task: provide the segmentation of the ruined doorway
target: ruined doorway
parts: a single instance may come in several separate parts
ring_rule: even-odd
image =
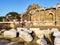
[[[52,13],[48,13],[46,16],[46,20],[49,21],[53,21],[54,19],[53,18],[54,14]]]
[[[53,21],[53,14],[51,13],[49,13],[49,21]]]

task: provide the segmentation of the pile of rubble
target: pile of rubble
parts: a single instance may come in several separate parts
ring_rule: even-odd
[[[57,45],[59,45],[60,43],[60,31],[56,28],[49,29],[45,30],[42,30],[38,28],[32,28],[28,29],[26,28],[22,28],[18,27],[17,29],[12,29],[4,31],[5,30],[1,30],[2,33],[3,31],[2,35],[3,33],[4,37],[12,38],[19,37],[23,39],[24,41],[28,42],[32,42],[34,40],[32,34],[32,33],[36,33],[34,34],[39,38],[36,40],[36,44],[37,43],[41,45],[49,45],[48,41],[49,40],[49,41],[51,44],[52,45],[52,44]],[[52,40],[53,37],[54,40]],[[49,39],[48,40],[47,40],[45,39]]]

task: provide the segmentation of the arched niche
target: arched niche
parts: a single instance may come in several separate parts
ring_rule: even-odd
[[[46,20],[51,21],[55,20],[54,19],[53,16],[54,18],[54,13],[53,12],[49,12],[46,16]]]

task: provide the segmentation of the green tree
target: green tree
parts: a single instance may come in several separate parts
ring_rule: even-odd
[[[7,14],[5,15],[7,16],[11,15],[11,16],[15,17],[20,14],[16,13],[18,12],[10,12]]]
[[[13,19],[18,19],[16,18],[20,15],[16,12],[8,12],[10,13],[6,14],[7,15],[5,16],[9,18],[5,18],[9,21],[13,21]]]
[[[3,21],[3,18],[5,17],[1,16],[0,17],[0,21]]]

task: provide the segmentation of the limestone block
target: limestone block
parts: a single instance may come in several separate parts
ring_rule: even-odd
[[[60,38],[55,38],[54,43],[54,45],[60,45]]]
[[[46,29],[48,30],[45,30],[45,34],[47,35],[51,34],[51,30],[50,29]]]
[[[44,33],[46,33],[42,30],[38,30],[40,31],[35,31],[36,36],[39,38],[43,38],[44,37]]]
[[[60,31],[56,28],[52,28],[51,31],[52,32],[58,32]]]
[[[56,32],[52,35],[55,36],[54,43],[54,45],[60,45],[60,32]]]
[[[30,22],[26,22],[25,25],[27,27],[31,27],[32,25],[32,23]]]
[[[38,28],[30,28],[30,30],[31,30],[35,33],[38,38],[43,38],[45,33],[45,30],[41,30]]]
[[[47,45],[47,43],[45,39],[43,38],[41,38],[37,40],[37,43],[41,45]]]
[[[32,36],[28,33],[24,31],[19,31],[19,37],[21,37],[24,41],[31,42],[33,40]]]
[[[15,26],[14,23],[11,23],[10,26],[12,28],[16,27]]]
[[[30,30],[25,30],[26,32],[31,33],[33,32]]]
[[[33,26],[37,26],[39,24],[35,22],[34,21]]]
[[[16,36],[16,31],[14,29],[10,29],[12,30],[6,31],[3,33],[4,37],[11,38],[17,37]]]
[[[23,30],[27,30],[27,28],[25,28],[17,27],[17,30],[18,32],[22,30],[25,31]]]
[[[32,31],[27,29],[28,28],[17,28],[17,32],[22,31],[24,31],[28,33],[32,33]]]
[[[49,29],[45,30],[45,37],[51,42],[52,42],[51,37],[51,31],[52,30]]]
[[[30,30],[31,30],[35,33],[38,38],[43,38],[44,36],[45,30],[41,30],[38,28],[30,28]]]
[[[35,30],[40,30],[40,28],[31,28],[28,30],[37,31]]]
[[[58,37],[60,37],[60,32],[54,32],[53,36]]]

